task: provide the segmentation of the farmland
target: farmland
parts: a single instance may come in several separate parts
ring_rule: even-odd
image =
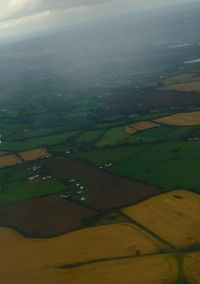
[[[78,143],[85,142],[92,143],[98,140],[104,133],[104,131],[102,130],[93,130],[95,131],[91,131],[85,132],[77,138],[76,142]]]
[[[25,151],[31,149],[37,148],[39,147],[43,147],[47,145],[53,145],[63,143],[67,141],[69,139],[77,134],[76,132],[70,132],[68,133],[64,133],[41,137],[23,140],[21,141],[3,141],[1,145],[0,143],[0,150],[9,151]]]
[[[164,187],[167,189],[181,188],[194,190],[199,192],[200,181],[199,174],[199,168],[200,164],[199,159],[199,151],[200,143],[197,141],[193,141],[191,142],[172,142],[156,144],[151,145],[143,151],[139,153],[131,158],[117,165],[112,168],[112,172],[116,174],[143,181]]]
[[[142,131],[148,129],[155,128],[153,127],[157,127],[160,125],[155,123],[154,123],[150,121],[141,121],[143,122],[134,123],[129,125],[125,127],[125,132],[127,128],[128,131],[126,132],[129,134],[133,134],[134,132],[135,134],[135,129],[137,133],[137,131]],[[130,128],[133,128],[133,132],[131,132]]]
[[[63,234],[74,230],[79,228],[83,226],[82,221],[83,220],[95,215],[96,212],[92,210],[82,206],[70,201],[65,200],[56,196],[50,196],[42,198],[36,199],[28,201],[7,206],[0,208],[0,226],[5,227],[9,227],[17,229],[20,232],[27,236],[45,238],[51,237]],[[70,217],[73,216],[73,219]]]
[[[46,162],[48,169],[51,171],[59,178],[70,180],[71,179],[79,179],[83,181],[87,186],[90,189],[86,197],[86,202],[89,206],[98,210],[106,211],[106,210],[118,207],[122,207],[132,203],[134,204],[154,195],[158,194],[162,192],[161,188],[119,177],[113,175],[95,167],[91,166],[88,164],[77,160],[51,159]]]
[[[124,131],[123,127],[115,127],[117,128],[112,128],[105,133],[101,140],[98,141],[97,144],[98,147],[101,147],[109,145],[113,145],[117,144],[121,141],[127,138],[128,136],[128,134]]]
[[[0,168],[2,168],[10,166],[14,166],[23,162],[22,161],[20,158],[13,154],[9,154],[11,155],[6,155],[0,156]]]
[[[123,225],[113,225],[83,230],[59,237],[47,240],[41,240],[27,239],[13,231],[8,229],[0,229],[0,249],[5,258],[0,260],[0,273],[6,283],[13,284],[19,281],[23,284],[29,282],[35,284],[42,277],[44,284],[49,283],[66,283],[67,280],[71,283],[111,283],[116,283],[116,278],[119,283],[124,283],[124,280],[142,283],[148,282],[153,284],[160,283],[165,279],[166,283],[171,283],[175,281],[177,277],[178,270],[175,258],[169,255],[160,255],[139,257],[139,258],[132,256],[134,252],[131,248],[137,244],[139,235],[134,238],[135,232],[134,227]],[[150,251],[156,249],[155,245],[147,238],[140,236],[148,243],[139,248],[144,252]],[[19,257],[19,261],[16,264],[15,257]],[[98,248],[95,240],[98,240]],[[146,248],[143,251],[142,247]]]
[[[169,116],[165,117],[155,120],[156,122],[165,124],[169,125],[184,126],[189,126],[200,125],[200,112],[196,111],[198,112],[184,113],[179,113]]]
[[[38,159],[39,158],[48,156],[48,151],[47,153],[46,149],[42,148],[34,150],[31,151],[21,152],[19,154],[20,158],[24,161],[33,161]]]
[[[107,54],[101,47],[101,28],[93,34],[93,41],[97,33],[98,40],[92,42],[90,47],[80,45],[85,41],[82,32],[79,48],[74,56],[70,56],[70,49],[76,50],[76,44],[70,47],[72,36],[54,56],[53,48],[49,44],[47,53],[41,44],[35,52],[37,43],[24,50],[18,45],[13,51],[1,46],[0,67],[1,71],[0,96],[0,283],[9,284],[86,284],[117,284],[175,284],[199,284],[200,219],[199,203],[200,183],[200,120],[199,65],[193,63],[193,58],[199,58],[199,36],[187,46],[176,31],[172,42],[163,33],[163,39],[142,44],[143,49],[132,62],[129,57],[138,53],[133,44],[128,56],[120,51],[125,45],[124,41],[118,42],[119,30],[125,30],[125,22],[114,36],[112,31],[106,38],[105,45],[109,45],[109,37],[116,41],[115,49],[119,48],[119,64],[113,55],[115,51],[112,47]],[[131,26],[130,40],[137,40],[134,35],[136,29]],[[86,61],[82,60],[85,47],[90,52]],[[4,59],[3,48],[9,55],[9,63]],[[53,45],[59,47],[65,37],[60,41],[55,40]],[[181,20],[173,22],[173,29],[177,26]],[[97,79],[93,72],[97,66]],[[93,65],[91,56],[97,59]],[[156,35],[155,29],[147,26]],[[183,47],[177,47],[179,40]],[[165,21],[170,22],[171,14]],[[190,41],[193,35],[189,31]],[[11,67],[12,72],[5,71]],[[83,75],[78,71],[84,69]],[[186,24],[191,23],[193,16]],[[148,34],[148,42],[152,37]],[[109,61],[105,58],[109,53]],[[138,21],[138,27],[143,28]]]
[[[185,256],[184,261],[184,271],[187,278],[190,282],[190,283],[194,283],[199,284],[200,282],[200,272],[199,268],[200,264],[200,253],[199,251],[197,252],[191,253]]]
[[[49,181],[40,181],[32,183],[15,182],[9,183],[2,187],[1,192],[0,207],[5,206],[27,200],[30,200],[39,197],[53,194],[65,191],[66,187],[65,186],[61,181],[51,180]]]
[[[177,190],[148,200],[140,205],[135,206],[124,209],[124,213],[134,220],[143,225],[155,233],[160,237],[170,243],[179,248],[196,246],[200,246],[200,209],[199,205],[200,201],[200,196],[196,194],[185,191]]]
[[[166,90],[172,90],[176,91],[189,92],[193,91],[196,92],[200,92],[200,81],[199,83],[200,77],[195,75],[196,74],[184,74],[186,75],[181,75],[168,79],[165,83],[166,86],[163,88]]]
[[[108,162],[112,162],[113,164],[121,162],[133,156],[139,152],[144,150],[146,146],[142,146],[134,145],[135,146],[121,147],[116,147],[109,149],[100,149],[92,151],[82,152],[81,152],[77,154],[74,154],[70,157],[82,159],[88,161],[93,164],[99,166],[97,165],[101,166],[105,165]]]

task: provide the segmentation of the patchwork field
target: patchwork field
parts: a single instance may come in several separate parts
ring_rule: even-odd
[[[148,121],[143,121],[135,123],[129,125],[125,127],[125,131],[129,134],[133,134],[139,131],[144,131],[142,130],[150,129],[155,127],[159,127],[160,125],[154,122]]]
[[[195,246],[200,245],[200,195],[185,191],[178,190],[176,191],[170,192],[153,198],[146,201],[141,204],[124,209],[124,213],[134,220],[140,223],[158,235],[158,236],[179,248]]]
[[[184,272],[187,278],[190,282],[190,283],[199,284],[200,282],[200,253],[198,250],[197,252],[191,253],[186,255],[184,259]]]
[[[63,234],[76,229],[82,227],[82,221],[96,214],[96,212],[92,210],[70,201],[65,200],[54,196],[49,196],[51,197],[46,197],[32,200],[7,206],[7,207],[0,208],[0,226],[5,227],[10,227],[16,229],[24,234],[24,235],[34,237],[51,237]]]
[[[115,127],[117,128],[112,128],[105,133],[104,136],[95,144],[99,147],[103,147],[105,146],[118,144],[119,142],[127,138],[129,134],[126,133],[123,127]]]
[[[148,129],[147,129],[144,131],[137,132],[135,135],[131,135],[125,142],[136,144],[147,143],[149,143],[157,141],[161,141],[165,139],[165,138],[172,130],[171,126],[159,126],[161,127],[156,127]]]
[[[55,145],[59,144],[64,143],[69,139],[77,135],[77,132],[73,131],[73,132],[62,133],[58,134],[41,137],[35,138],[26,139],[21,141],[20,140],[14,141],[3,141],[1,145],[0,143],[0,151],[24,151],[34,149],[34,148],[45,147],[48,145]]]
[[[84,182],[90,190],[89,193],[87,204],[96,209],[102,210],[106,210],[114,208],[122,207],[131,204],[135,204],[149,197],[153,196],[163,191],[160,188],[128,179],[113,175],[102,170],[92,166],[86,163],[76,160],[52,159],[45,162],[50,171],[60,178],[69,180],[75,178]]]
[[[14,231],[9,229],[0,229],[0,249],[1,253],[4,257],[0,259],[0,274],[4,284],[14,284],[18,283],[22,284],[29,283],[36,284],[42,282],[43,284],[86,283],[97,284],[104,283],[108,284],[117,283],[121,284],[128,283],[146,283],[159,284],[163,282],[170,284],[176,280],[178,273],[178,269],[176,261],[174,257],[169,255],[142,256],[138,257],[134,257],[135,249],[139,248],[143,253],[153,252],[157,251],[157,244],[131,226],[127,225],[112,225],[85,229],[76,232],[52,239],[37,240],[31,239],[26,239]]]
[[[155,122],[156,122],[169,125],[184,126],[189,126],[200,125],[200,111],[195,111],[197,112],[183,113],[179,113],[169,116],[163,117],[159,119],[156,119]]]
[[[21,164],[22,162],[22,160],[14,154],[8,154],[10,155],[6,155],[0,156],[0,169],[6,167],[10,166],[14,166],[18,164]]]
[[[30,161],[37,160],[37,159],[42,157],[46,157],[48,154],[47,150],[44,148],[38,148],[40,149],[30,150],[32,151],[20,152],[19,154],[20,158],[25,161]]]

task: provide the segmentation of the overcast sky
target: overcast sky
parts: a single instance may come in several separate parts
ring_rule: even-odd
[[[23,34],[30,34],[42,30],[48,30],[57,26],[70,26],[84,22],[109,16],[129,11],[137,11],[145,9],[154,8],[161,6],[176,4],[179,3],[190,2],[193,0],[0,0],[0,38],[13,37]]]

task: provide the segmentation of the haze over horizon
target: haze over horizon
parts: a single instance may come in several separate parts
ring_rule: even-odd
[[[7,38],[12,39],[25,35],[29,35],[30,36],[35,33],[50,31],[57,28],[68,27],[94,21],[99,20],[128,12],[136,12],[168,6],[177,4],[190,3],[189,0],[166,0],[161,2],[158,0],[125,0],[123,1],[115,0],[59,0],[55,1],[51,0],[46,1],[42,0],[2,0],[0,4],[0,39],[1,41]],[[197,1],[190,1],[191,2],[200,2],[199,0]]]

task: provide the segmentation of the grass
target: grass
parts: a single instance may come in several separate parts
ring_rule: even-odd
[[[1,131],[1,135],[2,133],[3,137],[10,137],[8,136],[15,134],[13,133],[21,132],[25,129],[29,127],[30,127],[30,125],[25,123],[8,123],[5,125],[0,125]]]
[[[136,145],[132,146],[124,147],[119,147],[108,149],[101,149],[93,151],[79,153],[71,156],[71,157],[76,158],[82,159],[90,162],[93,164],[97,165],[101,165],[109,161],[110,161],[114,163],[118,163],[123,161],[131,157],[139,152],[144,150],[147,146],[141,145],[142,146]]]
[[[139,132],[131,136],[122,142],[126,143],[126,142],[134,144],[150,143],[160,141],[171,141],[182,140],[188,138],[193,138],[198,137],[200,130],[199,126],[195,127],[191,126],[187,127],[181,126],[183,127],[169,126],[162,126],[158,127]]]
[[[13,182],[23,181],[26,178],[30,176],[33,172],[32,173],[29,169],[28,171],[27,165],[19,165],[14,167],[2,169],[0,171],[0,186],[5,185],[12,181]]]
[[[114,166],[112,170],[114,173],[143,181],[164,187],[168,189],[178,188],[193,189],[199,192],[200,184],[200,177],[199,173],[200,165],[200,142],[183,142],[173,142],[156,144],[151,147],[149,147],[132,158],[125,161],[118,165]]]
[[[110,145],[112,146],[117,144],[121,141],[125,139],[130,135],[128,134],[124,131],[123,127],[116,127],[107,131],[105,134],[96,144],[98,147],[102,147]]]
[[[3,190],[1,190],[0,195],[0,207],[4,206],[18,202],[28,200],[35,198],[57,193],[59,192],[63,192],[65,190],[65,186],[62,182],[53,180],[51,181],[42,181],[30,184],[19,182],[10,183],[3,187]]]
[[[148,143],[164,139],[165,136],[170,133],[172,129],[170,127],[166,126],[167,127],[163,126],[165,127],[157,127],[143,131],[142,131],[131,136],[123,142],[127,142],[135,144],[138,143]]]
[[[76,140],[77,143],[84,143],[84,142],[88,143],[92,143],[99,139],[102,134],[103,136],[104,131],[102,130],[95,130],[93,131],[89,131],[85,132],[79,136]]]
[[[78,132],[66,132],[68,133],[64,133],[47,136],[36,138],[28,139],[20,141],[3,141],[1,145],[0,143],[0,151],[24,151],[36,148],[52,145],[60,144],[65,142],[70,138],[74,137],[77,133]]]

